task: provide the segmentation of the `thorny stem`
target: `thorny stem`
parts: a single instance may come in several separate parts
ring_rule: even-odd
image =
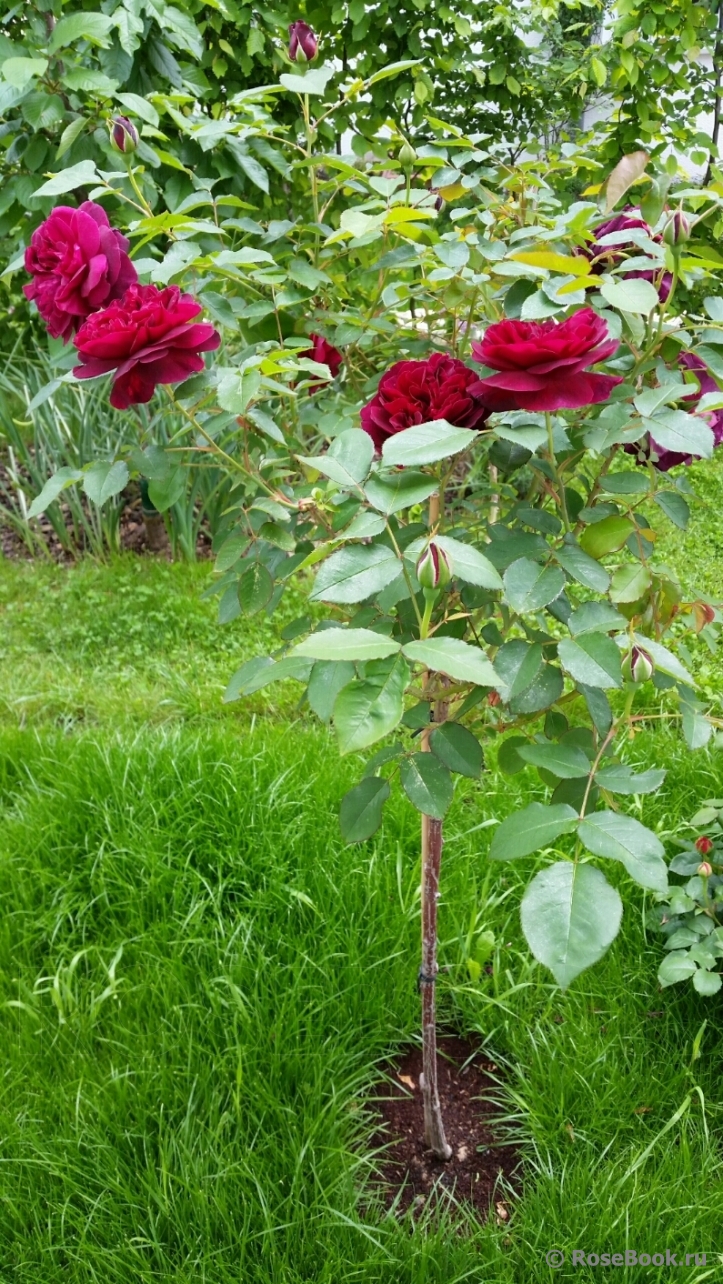
[[[203,438],[214,453],[225,460],[232,468],[251,480],[257,482],[271,497],[276,499],[279,494],[257,473],[252,472],[222,449],[207,432],[194,415],[183,406],[177,399],[170,386],[164,385],[168,397],[175,409],[179,411]]]

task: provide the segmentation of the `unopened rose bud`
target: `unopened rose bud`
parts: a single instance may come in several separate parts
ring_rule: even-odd
[[[691,229],[689,221],[682,211],[678,210],[672,216],[663,229],[663,241],[672,248],[674,248],[684,245],[690,239]]]
[[[654,665],[652,659],[648,653],[635,644],[622,662],[622,674],[626,681],[641,683],[649,680],[654,671]]]
[[[304,21],[297,21],[289,26],[289,57],[291,61],[299,63],[307,63],[313,61],[318,51],[318,41],[312,29]]]
[[[444,588],[450,583],[452,576],[452,571],[449,559],[444,552],[434,541],[430,542],[417,561],[416,573],[419,584],[423,589],[434,590],[440,590]]]
[[[698,852],[703,856],[709,855],[713,849],[714,843],[708,836],[702,835],[695,841],[695,846]]]
[[[400,149],[398,158],[402,168],[406,170],[411,170],[416,163],[418,158],[415,150],[406,139]]]
[[[112,119],[109,126],[111,146],[117,151],[125,155],[129,155],[136,151],[139,143],[139,135],[135,126],[129,118],[123,116],[119,116]]]
[[[712,866],[707,862],[701,862],[697,869],[697,874],[702,877],[709,877],[712,873]]]

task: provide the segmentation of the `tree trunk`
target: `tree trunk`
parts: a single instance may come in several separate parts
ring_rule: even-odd
[[[438,892],[442,846],[442,821],[422,815],[422,897],[421,910],[422,932],[422,961],[419,976],[419,986],[421,994],[423,1045],[423,1074],[420,1082],[423,1096],[425,1143],[439,1159],[448,1160],[452,1153],[445,1136],[438,1090],[436,1034],[436,1021],[437,923]]]

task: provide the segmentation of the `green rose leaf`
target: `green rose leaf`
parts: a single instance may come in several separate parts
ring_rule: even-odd
[[[626,795],[644,794],[655,792],[661,787],[666,775],[665,769],[653,769],[637,774],[628,767],[622,764],[612,764],[604,767],[596,773],[595,782],[610,792]]]
[[[293,654],[318,660],[337,661],[361,661],[387,658],[400,650],[399,643],[369,629],[361,628],[339,628],[335,627],[318,631],[297,645]]]
[[[520,757],[538,767],[542,767],[561,779],[571,779],[589,776],[592,768],[590,761],[582,749],[573,745],[550,743],[545,744],[535,743],[517,749]]]
[[[630,535],[635,529],[635,524],[627,517],[616,515],[612,515],[586,527],[579,539],[580,546],[584,552],[594,559],[599,559],[614,551],[621,549]]]
[[[607,603],[591,601],[584,604],[572,613],[568,621],[568,628],[574,637],[590,632],[611,632],[615,630],[619,631],[627,627],[627,619]]]
[[[383,544],[369,546],[351,545],[338,550],[323,563],[317,575],[313,590],[309,596],[310,600],[346,604],[360,602],[379,592],[399,574],[400,564],[394,552]]]
[[[690,509],[685,499],[676,491],[661,491],[654,496],[655,502],[674,525],[683,530],[687,529],[690,518]]]
[[[564,989],[583,971],[601,958],[617,935],[622,917],[622,903],[619,894],[607,881],[601,871],[590,865],[561,862],[539,872],[525,891],[521,907],[521,918],[523,931],[534,957],[551,971],[559,985]]]
[[[471,545],[447,536],[436,536],[435,542],[448,556],[451,562],[453,575],[469,584],[490,589],[501,589],[503,584],[499,574],[488,558]]]
[[[48,197],[64,194],[82,186],[99,184],[100,180],[94,161],[84,160],[54,175],[33,193],[35,197]]]
[[[253,562],[241,575],[238,584],[238,599],[243,612],[250,615],[256,614],[266,606],[270,600],[273,592],[274,585],[272,577],[266,566],[259,562]]]
[[[471,430],[452,426],[444,420],[436,420],[408,428],[388,438],[383,447],[382,454],[385,465],[389,467],[398,466],[417,466],[434,463],[471,448],[479,438],[479,434]]]
[[[386,780],[375,776],[371,776],[364,779],[347,793],[342,800],[339,817],[341,832],[347,843],[363,842],[372,836],[381,825],[383,807],[390,795],[390,787]]]
[[[545,567],[530,559],[523,557],[513,562],[504,573],[505,599],[520,614],[541,609],[557,598],[565,587],[565,577],[561,568],[553,566]]]
[[[372,439],[362,429],[350,429],[341,433],[333,442],[325,455],[313,457],[299,456],[300,462],[328,477],[342,487],[356,489],[366,478],[372,463],[374,449]]]
[[[568,574],[577,582],[594,591],[604,593],[609,586],[610,578],[607,571],[591,556],[576,544],[566,544],[561,548],[555,551],[555,558]]]
[[[437,726],[432,730],[430,738],[430,749],[445,765],[451,771],[473,779],[479,778],[484,764],[482,747],[476,737],[465,727],[458,723],[450,721]]]
[[[452,800],[453,794],[453,785],[449,770],[433,753],[418,753],[403,760],[400,767],[401,782],[407,796],[415,808],[424,814],[438,820],[443,818]]]
[[[529,855],[551,844],[562,834],[571,832],[578,824],[578,814],[567,804],[546,805],[539,803],[532,803],[522,810],[511,814],[499,826],[494,835],[489,853],[491,859],[515,859]],[[517,753],[521,755],[520,747],[516,746]]]
[[[268,657],[257,657],[244,663],[230,679],[223,697],[223,702],[227,703],[251,694],[276,681],[287,679],[306,681],[310,673],[311,662],[292,656],[276,661]]]
[[[82,471],[65,465],[49,478],[43,487],[40,493],[33,501],[28,511],[28,516],[32,518],[41,515],[47,508],[67,487],[83,478]]]
[[[403,648],[404,653],[410,660],[424,664],[430,670],[440,672],[457,681],[471,683],[482,686],[496,687],[500,686],[500,680],[489,660],[481,649],[457,639],[442,637],[407,643]]]
[[[638,563],[623,565],[616,570],[612,578],[610,589],[610,597],[613,602],[629,603],[636,602],[644,596],[652,582],[652,575],[647,567]]]
[[[693,986],[698,993],[704,996],[711,997],[719,992],[723,983],[720,973],[706,970],[700,967],[693,976]]]
[[[503,644],[495,658],[495,668],[505,685],[503,694],[506,701],[512,699],[528,690],[538,675],[543,663],[543,649],[540,643],[531,644],[521,639],[514,639]]]
[[[369,478],[364,489],[369,503],[380,512],[390,515],[404,509],[424,502],[439,486],[435,478],[415,470],[404,469],[375,475]]]
[[[374,743],[393,730],[400,720],[404,711],[403,698],[409,679],[409,666],[400,655],[391,660],[372,661],[367,664],[364,679],[352,681],[340,691],[334,704],[333,717],[341,754],[345,754],[363,749]]]
[[[623,864],[632,878],[645,888],[661,892],[667,890],[667,867],[664,860],[664,848],[655,834],[631,816],[611,811],[600,811],[592,814],[580,823],[578,836],[588,850],[596,855],[617,860]]]
[[[328,723],[332,718],[335,700],[340,691],[353,680],[355,672],[353,663],[346,661],[321,661],[316,662],[312,669],[307,690],[307,699],[310,707],[321,721]]]
[[[658,970],[658,980],[663,988],[682,981],[687,980],[697,972],[697,966],[686,950],[678,950],[668,953],[661,963]]]
[[[680,410],[669,410],[658,414],[653,418],[643,418],[643,425],[658,445],[668,450],[710,458],[715,442],[713,431],[701,417]]]
[[[85,473],[83,481],[83,489],[88,496],[95,504],[100,505],[123,490],[129,480],[129,472],[127,464],[121,460],[111,463],[103,461],[96,461]]]
[[[303,95],[322,96],[325,92],[327,84],[334,74],[334,68],[328,67],[309,68],[303,75],[289,73],[280,75],[279,81],[286,89]]]
[[[614,641],[605,634],[596,632],[583,634],[575,639],[561,639],[558,648],[558,655],[563,668],[577,681],[591,687],[607,688],[622,687],[620,652]]]
[[[636,314],[647,315],[658,306],[660,302],[658,292],[651,283],[642,279],[632,279],[624,280],[609,280],[602,283],[599,290],[608,304],[621,311]]]

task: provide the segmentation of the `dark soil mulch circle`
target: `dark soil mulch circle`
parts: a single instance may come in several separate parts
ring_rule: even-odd
[[[419,1080],[422,1067],[422,1046],[412,1046],[388,1069],[373,1103],[381,1117],[379,1130],[372,1140],[375,1147],[386,1147],[380,1166],[382,1182],[380,1191],[388,1208],[423,1210],[432,1201],[451,1195],[455,1201],[470,1204],[484,1221],[491,1215],[503,1224],[509,1217],[508,1199],[510,1187],[519,1186],[519,1156],[511,1142],[502,1138],[493,1121],[500,1110],[494,1099],[500,1088],[490,1074],[497,1069],[475,1042],[455,1036],[444,1036],[438,1041],[438,1070],[440,1098],[447,1139],[453,1151],[450,1161],[440,1161],[425,1146],[423,1135],[423,1107]]]

